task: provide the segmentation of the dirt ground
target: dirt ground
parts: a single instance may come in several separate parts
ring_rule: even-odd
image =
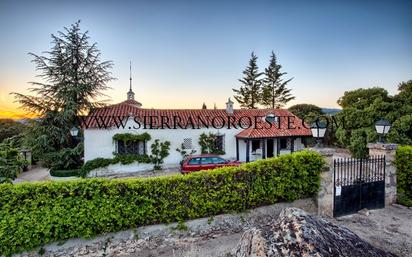
[[[383,209],[369,211],[369,216],[361,214],[355,214],[337,218],[337,219],[332,222],[345,226],[355,233],[364,240],[379,248],[393,253],[399,256],[403,256],[408,257],[412,256],[412,209],[398,205],[394,205]]]
[[[332,222],[346,227],[355,233],[364,240],[379,248],[393,253],[401,257],[412,257],[412,209],[402,206],[393,205],[383,209],[369,211],[369,216],[362,214],[355,214],[342,217],[335,219],[331,219]],[[218,235],[213,238],[187,238],[176,241],[173,246],[149,249],[142,249],[141,251],[125,256],[130,257],[210,257],[225,257],[230,256],[231,251],[236,245],[241,237],[242,233]]]
[[[18,178],[16,178],[13,182],[14,184],[24,182],[43,181],[48,180],[49,174],[49,170],[46,168],[40,166],[36,166],[32,169],[21,173]]]
[[[127,255],[127,257],[228,257],[232,256],[230,251],[236,246],[242,235],[242,233],[234,233],[236,234],[220,235],[215,238],[194,238],[181,240],[176,242],[175,246],[170,246],[152,249],[143,249],[143,250],[131,255]]]

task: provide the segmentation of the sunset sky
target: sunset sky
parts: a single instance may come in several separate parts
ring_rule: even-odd
[[[38,1],[0,0],[0,117],[19,117],[23,114],[9,92],[28,93],[29,81],[36,81],[36,71],[28,52],[39,53],[50,49],[50,35],[80,19],[82,29],[90,32],[91,42],[97,42],[105,60],[112,60],[114,64],[113,75],[118,79],[111,83],[112,90],[106,92],[113,104],[125,100],[128,87],[129,60],[133,63],[133,84],[136,98],[146,108],[201,108],[203,101],[211,108],[215,102],[219,108],[223,108],[227,98],[233,95],[232,89],[240,86],[239,80],[253,50],[259,58],[258,63],[262,72],[267,65],[271,50],[275,52],[288,77],[295,77],[289,85],[297,99],[288,104],[310,103],[325,107],[337,107],[336,101],[345,91],[361,87],[382,86],[392,94],[396,93],[398,83],[412,78],[412,1],[160,1]]]

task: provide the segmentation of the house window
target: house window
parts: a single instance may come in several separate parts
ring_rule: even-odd
[[[133,154],[140,155],[144,154],[144,142],[137,141],[133,142],[127,142],[126,145],[124,141],[117,141],[117,153],[122,155],[127,154]]]
[[[280,149],[287,149],[287,144],[288,146],[287,142],[287,139],[283,138],[281,139],[280,140]]]
[[[192,149],[192,139],[190,138],[184,138],[183,143],[183,147],[181,148],[186,149]]]
[[[217,150],[224,151],[224,135],[216,135],[216,140],[215,142]]]
[[[252,153],[256,152],[256,150],[260,149],[260,140],[252,140]]]

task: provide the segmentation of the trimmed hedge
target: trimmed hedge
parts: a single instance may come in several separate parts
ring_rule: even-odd
[[[90,237],[104,233],[117,231],[150,224],[174,222],[232,212],[283,201],[290,201],[314,195],[318,191],[320,184],[320,173],[324,164],[323,158],[317,153],[310,151],[303,151],[274,158],[243,164],[238,167],[227,167],[205,172],[198,172],[183,176],[179,175],[151,178],[117,179],[81,179],[76,181],[23,183],[14,185],[0,185],[0,253],[7,255],[31,249],[55,241],[79,237]]]
[[[400,146],[397,150],[395,159],[397,183],[397,189],[398,201],[400,204],[412,207],[412,150],[412,146]]]
[[[81,172],[81,170],[79,169],[72,169],[70,170],[50,170],[50,175],[56,177],[65,177],[80,176]]]

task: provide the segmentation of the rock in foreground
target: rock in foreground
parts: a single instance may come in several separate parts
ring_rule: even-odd
[[[245,232],[235,250],[235,257],[258,257],[303,256],[332,257],[379,257],[396,256],[392,254],[379,249],[366,242],[349,230],[343,227],[334,225],[330,222],[307,213],[302,210],[295,208],[285,208],[280,214],[278,219],[260,228],[255,228]]]

